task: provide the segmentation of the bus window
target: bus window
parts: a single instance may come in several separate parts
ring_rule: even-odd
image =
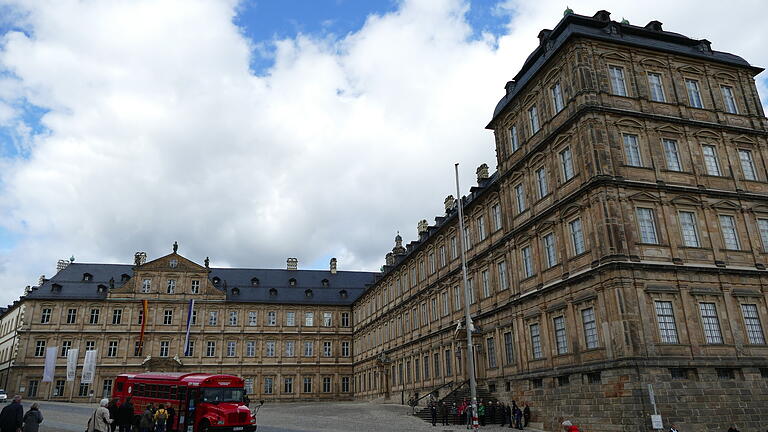
[[[170,399],[175,400],[177,397],[177,386],[170,386],[169,391],[168,399]]]
[[[178,398],[180,401],[184,401],[186,398],[186,394],[187,390],[186,387],[179,387],[178,390]]]
[[[244,389],[240,388],[204,388],[202,391],[202,398],[201,402],[215,403],[224,402],[243,402]]]

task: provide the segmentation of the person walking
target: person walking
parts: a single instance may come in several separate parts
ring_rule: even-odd
[[[15,395],[13,398],[12,403],[5,407],[0,412],[0,432],[19,432],[17,431],[23,427],[23,418],[24,414],[20,395]]]
[[[530,423],[531,413],[529,405],[525,401],[524,405],[523,414],[523,418],[524,422],[523,425],[524,427],[528,427],[529,421]]]
[[[437,408],[435,403],[434,402],[430,402],[429,406],[431,418],[431,422],[433,426],[436,426],[437,420]]]
[[[159,404],[158,408],[154,414],[153,418],[155,427],[155,432],[165,432],[166,427],[166,423],[168,419],[168,413],[163,404]]]
[[[502,427],[506,424],[507,420],[507,415],[508,405],[504,403],[500,403],[499,411],[500,419],[500,426]]]
[[[145,411],[141,414],[139,421],[139,432],[149,432],[152,430],[154,422],[153,419],[152,405],[150,402],[146,407]]]
[[[485,426],[485,416],[486,410],[485,406],[486,405],[481,402],[478,406],[478,415],[480,423],[481,426]]]
[[[450,411],[451,415],[453,418],[453,422],[454,424],[458,424],[458,419],[459,417],[457,403],[453,402],[450,407]]]
[[[467,405],[464,411],[465,415],[466,421],[465,420],[467,430],[472,428],[472,420],[473,414],[471,405]]]
[[[100,399],[99,407],[94,412],[88,422],[88,426],[85,432],[106,432],[110,430],[110,425],[114,422],[107,407],[110,402],[107,398]]]
[[[110,425],[110,431],[115,432],[119,422],[119,414],[118,399],[115,398],[108,402],[107,408],[110,415],[110,419],[112,419],[112,423]]]
[[[119,432],[131,432],[134,421],[134,407],[132,403],[132,398],[129,396],[123,404],[118,407],[117,414],[117,420],[119,424]]]
[[[513,399],[511,406],[508,406],[506,413],[508,425],[509,428],[514,428],[514,417],[517,407],[516,403]]]
[[[449,424],[448,416],[449,414],[449,409],[447,404],[444,401],[440,403],[440,412],[442,420],[442,425],[444,426],[448,426]]]
[[[38,432],[39,426],[43,421],[43,416],[39,409],[38,403],[33,403],[31,407],[23,417],[23,432]]]

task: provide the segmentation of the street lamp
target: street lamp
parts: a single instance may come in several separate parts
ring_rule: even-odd
[[[456,184],[458,203],[458,213],[460,232],[458,236],[460,241],[462,268],[462,273],[464,288],[464,305],[465,325],[467,340],[467,358],[468,372],[470,383],[470,390],[472,413],[472,428],[476,431],[479,427],[477,413],[477,386],[475,376],[475,368],[473,351],[472,336],[473,325],[471,320],[469,300],[470,296],[466,266],[466,261],[465,250],[466,248],[464,236],[465,232],[463,216],[463,200],[460,191],[458,169],[458,163],[455,163],[455,170]]]

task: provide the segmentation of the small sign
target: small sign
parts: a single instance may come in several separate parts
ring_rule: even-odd
[[[655,407],[656,403],[655,402],[655,397],[652,385],[648,383],[648,387],[649,397],[651,405]]]
[[[662,416],[660,415],[651,415],[652,428],[656,430],[661,430],[665,427],[663,425]]]

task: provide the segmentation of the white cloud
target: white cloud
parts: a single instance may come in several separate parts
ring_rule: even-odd
[[[337,255],[341,269],[378,269],[397,229],[413,239],[417,220],[441,214],[443,197],[453,192],[453,161],[462,162],[464,191],[473,184],[475,167],[484,162],[495,167],[493,136],[483,129],[507,82],[537,43],[538,30],[555,26],[565,5],[548,1],[515,3],[507,36],[475,40],[464,15],[468,5],[458,0],[405,0],[394,13],[370,17],[360,30],[338,39],[305,35],[276,42],[275,65],[262,77],[249,72],[249,57],[268,42],[246,40],[232,21],[238,5],[217,0],[103,1],[50,0],[23,4],[29,33],[7,33],[0,56],[0,66],[12,70],[18,79],[0,82],[0,98],[23,94],[30,103],[50,109],[42,121],[50,133],[35,139],[29,159],[0,161],[0,225],[21,236],[10,252],[0,252],[0,301],[9,301],[41,273],[52,274],[55,261],[74,253],[80,262],[131,262],[133,251],[146,249],[152,258],[170,251],[171,242],[179,240],[181,253],[197,261],[211,255],[212,265],[282,267],[287,256],[299,256],[301,265]],[[696,3],[695,9],[660,2],[657,7],[629,4],[612,7],[616,18],[623,16],[640,23],[659,18],[667,29],[684,33],[703,32],[716,49],[735,52],[757,64],[767,64],[764,34],[745,41],[720,23],[726,10]],[[758,29],[758,14],[742,13],[751,7],[745,3],[739,20]],[[577,13],[591,14],[600,7],[594,2],[575,7]]]

